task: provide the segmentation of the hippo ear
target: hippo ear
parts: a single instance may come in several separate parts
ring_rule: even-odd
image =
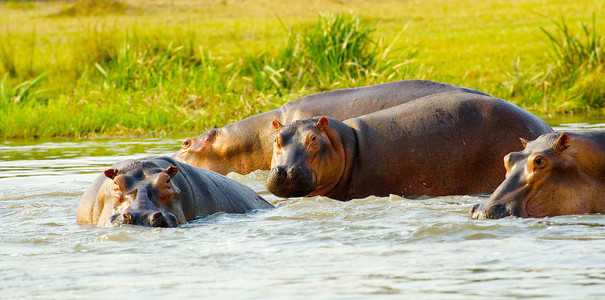
[[[179,170],[178,166],[171,165],[163,172],[167,173],[170,177],[170,178],[174,177],[178,172]]]
[[[325,131],[325,129],[329,127],[329,121],[326,117],[322,117],[317,121],[316,126],[316,128],[320,131]]]
[[[279,121],[275,120],[273,120],[272,123],[272,125],[276,132],[280,132],[280,131],[283,126]]]
[[[558,151],[562,151],[568,148],[570,144],[570,137],[565,133],[561,133],[559,137],[555,143],[554,148],[554,149]]]
[[[104,175],[108,178],[113,180],[118,174],[118,169],[109,169],[105,171],[104,170]]]
[[[520,138],[520,140],[522,144],[524,149],[527,147],[528,140],[524,139],[525,138]]]

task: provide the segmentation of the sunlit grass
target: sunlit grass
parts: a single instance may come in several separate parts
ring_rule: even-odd
[[[511,101],[540,114],[571,111],[602,111],[605,86],[602,49],[604,19],[598,15],[603,1],[586,0],[578,2],[533,0],[445,1],[273,1],[132,1],[90,0],[73,2],[50,1],[21,4],[6,1],[0,7],[0,138],[121,134],[122,135],[193,131],[198,132],[277,107],[285,102],[306,94],[330,89],[361,86],[403,79],[430,79],[478,89]],[[577,73],[562,69],[568,59],[559,54],[580,41],[581,47],[594,49],[585,61],[575,66]],[[573,80],[564,78],[561,74],[573,75]]]

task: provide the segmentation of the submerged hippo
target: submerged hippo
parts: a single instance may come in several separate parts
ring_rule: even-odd
[[[318,117],[296,121],[285,126],[275,120],[272,125],[276,131],[271,169],[266,186],[270,192],[281,197],[290,197],[324,195],[334,199],[345,200],[373,195],[384,196],[391,194],[410,196],[426,195],[435,196],[443,195],[492,193],[505,177],[505,171],[501,163],[502,157],[508,153],[522,148],[519,138],[533,139],[552,130],[547,124],[535,116],[506,101],[476,94],[454,91],[432,95],[398,106],[342,122],[327,117]]]
[[[278,109],[263,113],[217,129],[213,129],[197,137],[185,139],[182,144],[182,149],[176,153],[172,157],[187,164],[212,170],[222,174],[233,172],[244,174],[260,169],[266,170],[270,169],[274,131],[266,126],[274,119],[285,124],[300,119],[318,116],[326,116],[341,120],[352,118],[395,106],[416,99],[429,95],[449,91],[461,91],[483,95],[488,95],[479,91],[447,84],[423,80],[406,80],[365,87],[330,91],[306,96],[287,103]]]
[[[476,204],[469,213],[470,217],[476,219],[495,219],[509,216],[526,217],[541,217],[574,214],[605,213],[605,130],[597,131],[557,133],[550,133],[541,136],[534,141],[527,142],[524,151],[510,153],[504,157],[504,165],[507,171],[505,180],[484,204]]]
[[[175,227],[199,216],[218,212],[243,213],[250,210],[272,208],[272,206],[246,186],[217,173],[183,164],[168,157],[152,157],[142,159],[121,161],[106,171],[95,180],[82,197],[77,210],[77,223],[94,225],[102,227],[108,224],[128,224],[158,227]]]

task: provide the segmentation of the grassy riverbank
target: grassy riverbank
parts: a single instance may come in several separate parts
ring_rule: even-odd
[[[361,86],[403,79],[429,79],[478,89],[513,102],[540,115],[567,112],[589,112],[602,114],[605,106],[605,38],[605,16],[592,15],[604,10],[604,1],[487,0],[333,1],[240,1],[132,0],[128,1],[28,2],[0,2],[0,139],[65,136],[161,134],[168,132],[199,132],[277,107],[283,103],[303,95],[331,89]]]

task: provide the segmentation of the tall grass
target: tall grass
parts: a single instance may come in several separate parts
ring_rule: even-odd
[[[546,36],[550,44],[550,51],[551,63],[545,71],[538,75],[542,79],[539,84],[543,87],[544,93],[543,107],[553,106],[558,110],[570,112],[585,111],[597,111],[605,109],[605,52],[603,35],[597,31],[597,20],[596,13],[593,13],[590,25],[584,22],[580,23],[579,30],[572,31],[562,15],[558,21],[554,21],[555,31],[546,30],[543,26],[541,29]]]
[[[568,23],[563,16],[551,22],[554,26],[554,30],[549,30],[542,26],[540,29],[548,46],[544,50],[548,53],[549,61],[542,65],[532,64],[522,62],[520,56],[513,63],[513,71],[505,73],[505,79],[502,83],[503,92],[506,98],[512,98],[523,107],[543,112],[573,113],[578,112],[605,112],[605,58],[604,37],[598,30],[598,20],[594,12],[590,24],[582,22],[573,28]]]
[[[597,33],[596,13],[593,13],[591,26],[585,23],[581,23],[581,31],[579,35],[572,33],[563,16],[562,15],[558,22],[554,22],[556,28],[556,32],[552,33],[542,27],[541,29],[547,36],[551,45],[551,56],[555,64],[553,70],[551,78],[566,84],[573,85],[579,76],[603,66],[604,60],[605,48],[603,48],[603,37]]]
[[[311,72],[314,81],[323,87],[328,87],[342,79],[354,80],[362,76],[366,70],[374,67],[375,61],[378,56],[374,35],[374,26],[363,26],[360,19],[349,15],[334,15],[329,13],[320,15],[317,25],[310,29],[303,37],[303,41],[309,63],[313,65]]]
[[[591,25],[582,22],[580,33],[572,33],[563,16],[556,24],[556,31],[552,33],[542,28],[543,32],[547,35],[550,41],[553,64],[549,78],[553,83],[559,86],[564,92],[563,101],[558,105],[567,111],[595,110],[601,110],[605,108],[605,57],[604,38],[597,30],[597,16],[593,12]]]
[[[69,60],[50,71],[13,86],[11,78],[19,78],[24,74],[7,65],[16,71],[7,75],[0,85],[2,106],[11,113],[0,119],[0,134],[3,138],[35,136],[79,136],[105,134],[143,133],[165,131],[199,130],[235,121],[241,117],[259,113],[279,106],[284,102],[283,95],[300,93],[305,90],[328,89],[337,86],[353,86],[397,79],[402,75],[398,71],[410,61],[415,51],[405,50],[395,60],[387,57],[388,51],[394,51],[392,43],[385,46],[384,39],[376,38],[374,24],[366,24],[357,16],[350,14],[321,14],[317,23],[298,30],[289,30],[284,33],[285,43],[274,50],[248,54],[244,58],[230,61],[215,56],[200,43],[194,30],[180,31],[169,39],[163,38],[164,32],[149,33],[135,26],[122,31],[106,23],[84,27],[71,44]],[[43,83],[53,77],[53,73],[70,74],[73,90],[56,91],[45,89]],[[8,62],[13,61],[10,47],[4,56]],[[34,110],[46,111],[44,118]],[[9,126],[13,122],[19,123],[19,127]]]
[[[256,56],[247,57],[244,62],[242,75],[251,81],[254,89],[265,92],[270,91],[277,91],[280,95],[284,92],[307,87],[313,87],[320,90],[331,89],[335,87],[365,85],[398,79],[405,77],[404,67],[411,63],[416,52],[414,45],[401,49],[393,49],[394,44],[403,33],[403,29],[388,45],[384,39],[376,36],[374,24],[366,24],[357,16],[348,13],[338,14],[320,14],[317,23],[300,32],[288,31],[288,37],[285,45],[273,52],[264,52]],[[397,52],[394,58],[390,56],[390,51]]]

